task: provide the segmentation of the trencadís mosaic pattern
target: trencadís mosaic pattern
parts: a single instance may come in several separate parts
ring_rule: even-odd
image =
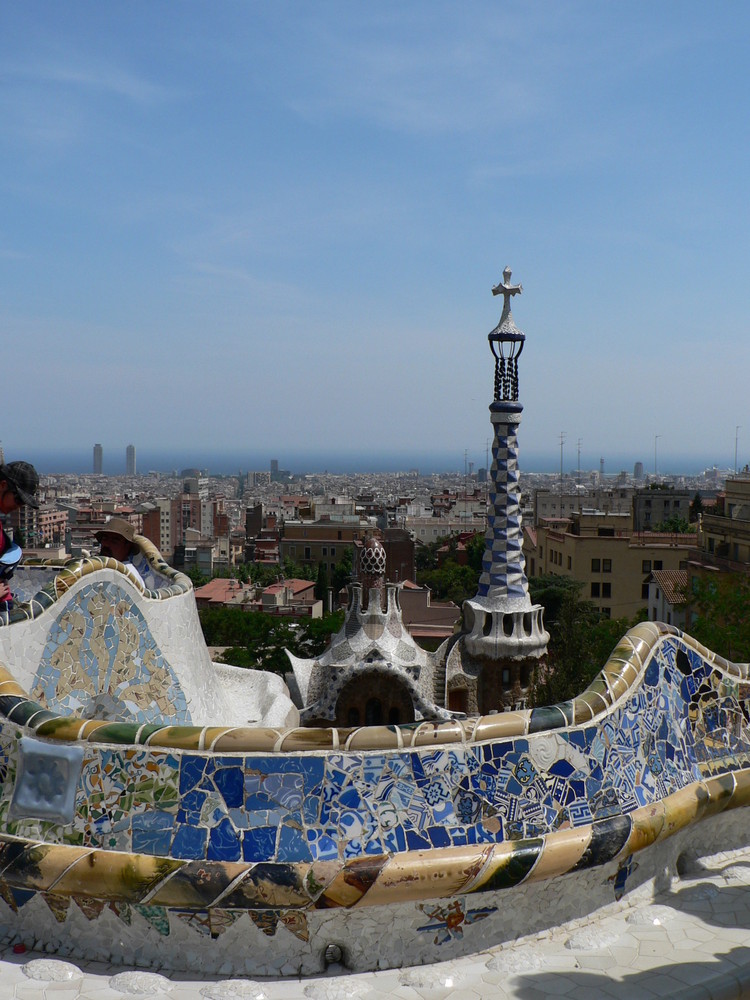
[[[89,718],[97,716],[145,723],[166,720],[185,725],[191,721],[184,695],[172,669],[154,641],[143,613],[125,590],[114,581],[85,586],[62,609],[49,629],[48,638],[36,676],[32,694],[44,707]]]
[[[309,913],[340,908],[419,902],[422,924],[439,943],[453,941],[452,923],[468,930],[485,925],[495,904],[469,904],[464,898],[619,861],[610,892],[622,894],[637,851],[705,815],[750,801],[749,687],[741,669],[721,661],[673,629],[642,624],[621,644],[592,686],[573,702],[525,713],[507,713],[466,723],[350,731],[237,730],[116,723],[57,716],[27,698],[6,672],[0,687],[0,711],[4,720],[0,742],[0,894],[16,911],[38,898],[64,922],[72,901],[95,916],[106,906],[122,921],[136,913],[169,936],[178,922],[214,937],[245,912],[267,937],[283,926],[301,941],[307,939]],[[21,736],[75,742],[84,749],[72,823],[10,814]]]

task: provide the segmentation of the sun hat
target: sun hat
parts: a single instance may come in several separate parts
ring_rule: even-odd
[[[35,496],[39,483],[39,476],[33,465],[23,461],[17,461],[0,465],[0,481],[4,480],[9,484],[20,503],[38,509],[39,504]]]
[[[95,533],[96,540],[101,540],[102,535],[109,534],[117,535],[123,538],[133,545],[135,545],[135,529],[132,523],[123,518],[113,517],[105,523],[106,524]]]

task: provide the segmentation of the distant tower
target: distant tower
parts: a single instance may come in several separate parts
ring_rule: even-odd
[[[506,268],[501,282],[491,290],[505,297],[500,321],[487,337],[495,359],[494,400],[489,406],[494,433],[483,563],[477,594],[463,604],[463,629],[456,639],[448,641],[446,671],[449,706],[457,710],[486,712],[518,701],[530,681],[534,663],[546,654],[549,637],[543,626],[543,607],[531,603],[525,571],[520,503],[517,432],[523,408],[518,401],[518,361],[526,336],[516,328],[511,312],[510,299],[522,291],[522,286],[510,284],[511,270]]]
[[[96,443],[93,448],[93,470],[94,474],[102,474],[103,458],[103,449],[101,443]]]
[[[126,475],[136,475],[136,450],[134,444],[129,444],[126,449]]]
[[[634,471],[633,475],[635,480],[642,480],[644,477],[644,467],[643,462],[637,461],[634,465]]]

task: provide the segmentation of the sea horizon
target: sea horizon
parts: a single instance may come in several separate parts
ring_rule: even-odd
[[[277,460],[279,468],[295,475],[314,474],[344,475],[353,474],[417,473],[422,476],[437,474],[463,474],[472,467],[474,472],[485,466],[485,451],[481,452],[481,459],[472,457],[472,453],[383,451],[378,453],[340,452],[299,453],[278,451],[271,454],[236,450],[222,452],[205,449],[150,449],[136,450],[136,468],[139,475],[155,472],[167,474],[188,469],[204,470],[215,476],[244,474],[251,471],[269,471],[272,459]],[[22,459],[31,462],[42,475],[93,473],[93,449],[31,449],[19,452],[6,450],[6,461]],[[691,455],[666,459],[658,465],[657,476],[697,476],[707,469],[716,468],[723,473],[733,473],[733,466],[719,462],[715,456],[697,456]],[[529,452],[520,455],[519,472],[557,474],[561,471],[559,455]],[[654,476],[653,464],[623,453],[604,460],[604,477],[617,476],[622,472],[632,476],[636,462],[642,461],[645,476]],[[103,451],[102,475],[125,475],[125,447],[119,453]],[[601,468],[598,460],[594,466],[581,463],[582,475]],[[566,475],[575,474],[576,468],[564,461],[563,468]]]

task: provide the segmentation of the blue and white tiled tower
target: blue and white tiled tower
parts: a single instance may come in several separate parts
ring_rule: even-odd
[[[519,484],[517,432],[523,408],[518,401],[518,360],[524,346],[525,336],[515,325],[511,310],[511,297],[522,292],[522,286],[510,284],[511,272],[507,267],[503,273],[503,281],[492,289],[494,295],[504,295],[504,304],[500,322],[487,337],[495,360],[494,397],[490,411],[494,434],[483,565],[477,593],[473,599],[464,602],[464,644],[469,654],[482,660],[517,660],[542,657],[546,652],[549,635],[543,627],[543,607],[531,603],[525,571]]]

